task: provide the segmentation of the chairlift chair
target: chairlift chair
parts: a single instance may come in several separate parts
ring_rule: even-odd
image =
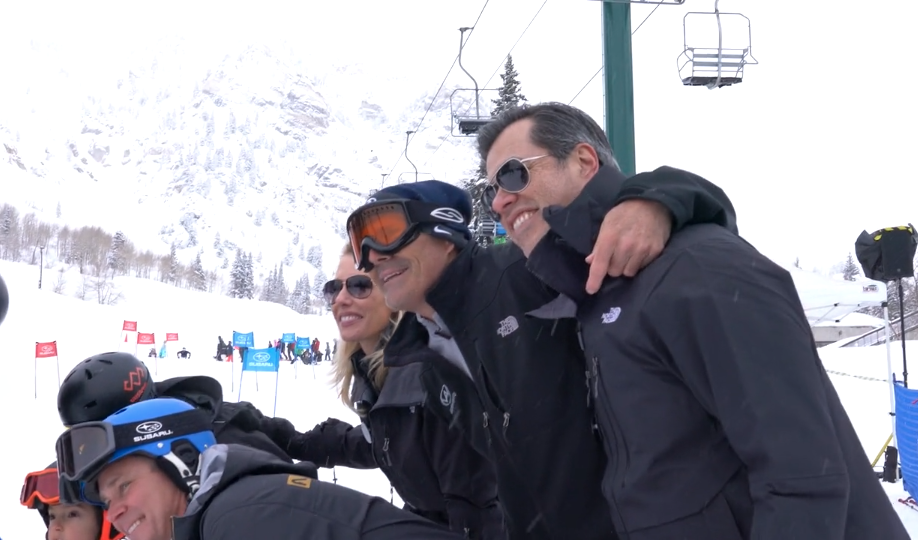
[[[472,76],[464,67],[462,63],[462,52],[465,43],[464,34],[473,28],[464,27],[460,29],[460,48],[458,58],[458,64],[461,70],[473,81],[474,89],[464,88],[454,90],[450,95],[451,126],[451,135],[455,137],[468,137],[477,136],[480,129],[490,123],[493,119],[488,106],[482,111],[481,102],[482,93],[497,93],[498,89],[479,89],[477,81]],[[473,92],[474,102],[464,112],[459,112],[460,104],[456,98],[456,94],[460,92]]]
[[[599,0],[601,1],[611,3],[623,3],[636,4],[659,5],[682,5],[686,0]]]
[[[712,89],[742,83],[745,65],[754,65],[758,63],[752,55],[751,32],[751,22],[748,17],[739,13],[721,13],[715,8],[715,12],[689,12],[683,17],[684,49],[677,59],[677,68],[684,86],[704,86]],[[688,28],[687,22],[690,17],[716,17],[718,25],[718,47],[696,47],[689,45]],[[741,48],[724,48],[723,43],[723,22],[724,18],[732,20],[742,19],[746,24],[748,38]]]

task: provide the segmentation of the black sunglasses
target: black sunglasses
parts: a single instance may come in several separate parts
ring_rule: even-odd
[[[324,298],[328,305],[332,305],[340,292],[345,288],[350,296],[357,299],[365,299],[370,295],[373,289],[373,285],[372,281],[368,276],[362,275],[355,275],[344,280],[336,279],[326,282],[323,288],[323,292]]]
[[[481,203],[486,210],[496,220],[500,219],[491,209],[493,202],[496,197],[498,188],[510,193],[520,193],[528,187],[532,176],[526,163],[551,156],[546,154],[527,158],[511,158],[502,164],[482,192]]]

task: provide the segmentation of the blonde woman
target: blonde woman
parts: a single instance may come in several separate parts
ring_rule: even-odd
[[[490,540],[507,539],[497,498],[496,478],[492,464],[468,444],[457,430],[451,428],[452,419],[441,403],[440,396],[428,396],[422,384],[422,377],[434,376],[451,380],[464,378],[458,369],[428,348],[418,349],[418,353],[430,357],[406,367],[388,368],[384,365],[382,351],[397,324],[398,317],[385,304],[383,296],[366,274],[357,270],[351,249],[348,245],[343,251],[334,279],[324,285],[324,294],[339,328],[341,344],[335,357],[334,379],[342,401],[359,415],[362,424],[357,428],[332,418],[306,433],[297,433],[290,422],[276,418],[263,418],[261,428],[294,459],[310,461],[322,467],[380,468],[404,501],[406,509],[463,534],[465,538]]]

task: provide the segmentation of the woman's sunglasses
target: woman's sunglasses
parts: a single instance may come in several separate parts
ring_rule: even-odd
[[[482,193],[481,201],[485,209],[490,213],[495,220],[499,218],[491,209],[493,202],[496,197],[498,188],[508,193],[520,193],[528,187],[531,179],[531,175],[527,163],[550,156],[550,154],[546,154],[527,158],[510,158],[500,167]]]
[[[373,285],[372,281],[368,276],[362,275],[355,275],[344,280],[336,279],[326,282],[323,288],[323,292],[324,298],[328,305],[332,305],[341,291],[345,288],[349,295],[357,299],[365,299],[370,295],[373,289]]]

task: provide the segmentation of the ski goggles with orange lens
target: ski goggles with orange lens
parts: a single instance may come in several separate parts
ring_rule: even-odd
[[[21,505],[25,506],[31,509],[35,509],[41,504],[52,506],[60,504],[58,471],[54,468],[50,468],[39,471],[29,473],[26,477],[21,490],[20,501]]]
[[[404,199],[392,199],[372,202],[359,208],[349,216],[346,227],[358,270],[369,271],[374,267],[369,260],[369,251],[372,250],[384,255],[393,255],[414,241],[423,228],[440,224],[458,224],[465,225],[465,219],[459,211],[442,205]]]

